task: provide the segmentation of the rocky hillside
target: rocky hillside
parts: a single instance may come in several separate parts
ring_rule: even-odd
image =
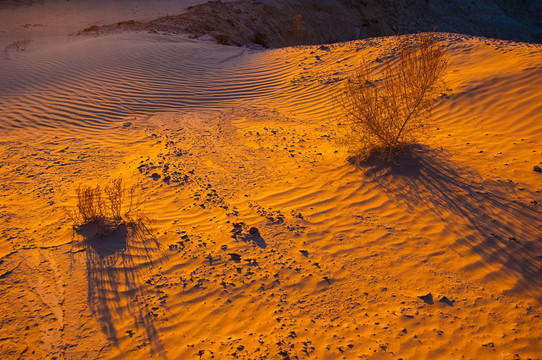
[[[386,19],[391,24],[401,33],[438,30],[436,31],[452,32],[503,39],[536,42],[542,42],[542,1],[538,0],[451,0],[447,1],[431,0],[387,0],[381,2],[386,11]],[[352,3],[364,1],[351,0]]]
[[[179,34],[186,33],[198,38],[203,36],[214,38],[221,44],[242,46],[246,45],[273,48],[291,45],[330,43],[370,37],[428,31],[453,32],[494,38],[532,42],[542,42],[542,0],[451,0],[447,1],[427,0],[328,0],[324,1],[310,0],[265,0],[259,1],[240,0],[231,2],[211,1],[200,5],[189,7],[185,13],[163,17],[147,22],[129,20],[105,26],[90,26],[76,34],[99,34],[123,31],[137,31],[160,32]]]

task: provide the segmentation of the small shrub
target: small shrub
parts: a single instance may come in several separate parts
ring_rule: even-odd
[[[26,38],[20,40],[14,41],[7,45],[4,50],[7,54],[12,49],[18,52],[22,52],[26,50],[28,46],[31,42],[31,40]]]
[[[311,34],[309,30],[305,24],[303,20],[302,14],[297,14],[292,17],[292,30],[286,33],[288,38],[287,41],[290,45],[297,45],[308,44],[313,42]]]
[[[388,161],[408,145],[418,142],[425,129],[425,122],[430,118],[435,99],[440,95],[444,85],[443,78],[445,74],[447,62],[444,52],[433,33],[420,34],[415,42],[403,39],[399,46],[395,57],[385,62],[379,71],[368,62],[364,60],[360,67],[347,82],[343,92],[339,98],[339,103],[345,114],[349,133],[346,140],[347,144],[359,157],[366,158],[377,153]]]
[[[77,205],[78,217],[82,223],[90,223],[98,220],[99,218],[104,216],[104,205],[102,197],[102,191],[99,185],[94,188],[87,186],[80,185],[77,190]]]
[[[103,188],[99,185],[93,187],[86,185],[79,185],[76,191],[77,203],[75,210],[71,216],[77,228],[83,225],[96,224],[103,234],[111,233],[116,230],[119,226],[132,224],[141,222],[142,218],[139,209],[142,202],[140,197],[136,198],[134,186],[127,189],[123,186],[122,178],[113,179],[113,180]]]
[[[107,203],[107,207],[111,216],[116,219],[122,218],[122,206],[124,198],[124,189],[122,186],[122,178],[113,179],[112,183],[104,188],[104,194],[106,195]]]

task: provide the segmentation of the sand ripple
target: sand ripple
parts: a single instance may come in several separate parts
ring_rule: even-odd
[[[93,39],[67,44],[16,59],[3,59],[2,64],[0,96],[3,120],[0,126],[1,132],[13,129],[46,129],[60,131],[75,127],[79,130],[97,130],[127,117],[176,110],[196,110],[210,112],[230,107],[239,100],[256,99],[264,100],[284,93],[288,84],[287,75],[292,66],[259,53],[251,53],[247,50],[217,46],[213,44],[187,41],[168,41],[158,36],[148,36],[141,40],[133,40],[124,36],[103,39]]]

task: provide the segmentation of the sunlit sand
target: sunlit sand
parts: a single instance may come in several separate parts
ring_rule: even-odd
[[[333,44],[263,50],[219,45],[213,41],[176,35],[122,33],[95,37],[44,35],[20,51],[11,46],[0,59],[0,358],[7,359],[149,359],[343,359],[540,359],[542,355],[542,194],[542,45],[444,33],[436,34],[447,55],[446,94],[438,98],[424,143],[390,163],[357,163],[341,143],[346,130],[335,96],[363,58],[379,64],[398,43],[399,37],[384,37]],[[102,185],[119,176],[143,197],[142,209],[150,220],[143,227],[125,228],[100,236],[94,228],[76,229],[70,213],[76,205],[76,190],[80,184]],[[68,33],[89,25],[82,22],[73,24]],[[13,40],[3,36],[3,48]]]

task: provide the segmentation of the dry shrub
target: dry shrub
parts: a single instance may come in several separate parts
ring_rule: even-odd
[[[4,52],[8,55],[9,51],[14,50],[18,52],[22,52],[26,50],[28,46],[31,42],[31,40],[25,38],[20,40],[14,41],[9,44],[4,48]]]
[[[447,63],[444,51],[433,33],[419,34],[415,41],[404,38],[399,45],[396,56],[387,61],[378,70],[367,61],[363,61],[360,67],[347,82],[338,102],[344,111],[349,133],[346,140],[347,144],[356,155],[365,158],[377,154],[389,161],[398,153],[407,146],[418,142],[425,129],[425,124],[430,118],[435,99],[439,96],[444,88],[443,78],[445,74]]]
[[[86,185],[79,185],[76,191],[77,203],[75,210],[71,215],[76,227],[95,223],[104,234],[115,231],[119,226],[137,223],[142,221],[143,216],[140,210],[142,202],[141,196],[136,196],[136,188],[133,186],[127,189],[123,185],[122,178],[112,179],[109,184],[102,188],[100,185],[93,187]]]
[[[297,14],[292,17],[293,23],[293,29],[287,33],[287,38],[288,36],[287,42],[291,45],[300,45],[304,44],[313,43],[313,39],[312,38],[311,33],[303,20],[302,14]]]

